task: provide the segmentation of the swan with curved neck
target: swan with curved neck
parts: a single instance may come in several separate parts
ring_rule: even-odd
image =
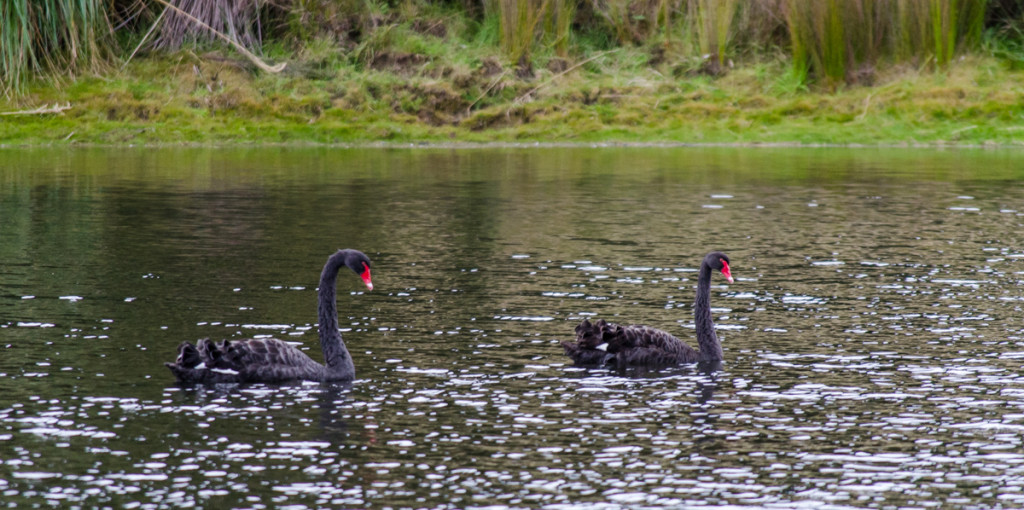
[[[345,266],[360,276],[367,288],[373,290],[369,258],[359,250],[340,250],[329,257],[321,274],[318,295],[319,339],[325,362],[320,364],[292,345],[274,338],[259,338],[214,342],[208,339],[199,340],[196,345],[186,342],[179,344],[177,362],[165,364],[180,382],[188,383],[261,382],[283,382],[297,380],[322,381],[351,381],[355,376],[354,364],[341,336],[338,326],[336,298],[336,283],[339,270]]]
[[[586,319],[575,328],[576,340],[561,342],[566,354],[578,365],[644,366],[648,367],[700,362],[717,362],[723,359],[723,349],[715,331],[710,306],[710,284],[713,271],[719,271],[730,283],[734,282],[730,269],[728,255],[715,251],[705,255],[700,268],[694,312],[698,349],[694,349],[679,339],[665,331],[642,325],[621,325],[600,320],[592,322]]]

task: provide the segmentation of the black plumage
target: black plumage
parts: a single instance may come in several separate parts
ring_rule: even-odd
[[[710,308],[710,283],[713,270],[720,271],[729,281],[733,282],[729,265],[729,258],[722,252],[710,252],[703,260],[700,269],[694,311],[697,338],[699,350],[691,347],[676,337],[662,330],[642,325],[621,325],[607,322],[602,319],[592,322],[586,319],[575,328],[576,341],[565,341],[561,343],[567,355],[578,365],[611,365],[619,367],[636,366],[650,367],[665,366],[687,363],[721,361],[723,356],[721,344],[715,331]]]
[[[184,342],[178,346],[178,357],[174,363],[165,363],[179,381],[187,383],[225,383],[280,382],[299,380],[322,381],[349,381],[355,378],[354,364],[338,329],[336,298],[336,278],[341,267],[346,266],[361,276],[368,289],[373,289],[370,274],[370,262],[366,255],[356,250],[340,250],[329,257],[322,271],[318,295],[319,336],[325,364],[318,363],[293,345],[275,338],[262,338],[214,341],[205,338],[194,344]]]

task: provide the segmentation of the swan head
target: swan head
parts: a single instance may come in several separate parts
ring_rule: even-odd
[[[720,271],[729,283],[733,283],[734,279],[731,273],[729,257],[722,252],[714,251],[705,256],[703,263],[707,265],[714,270]]]
[[[357,250],[343,250],[345,253],[344,261],[346,266],[350,268],[354,272],[362,279],[368,290],[372,290],[373,286],[370,269],[371,263],[368,257],[363,253]]]

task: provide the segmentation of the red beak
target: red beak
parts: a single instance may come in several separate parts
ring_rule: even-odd
[[[723,266],[721,272],[726,278],[729,283],[733,283],[734,281],[728,263],[721,259]]]
[[[371,275],[369,267],[363,262],[364,268],[364,272],[360,276],[364,282],[368,290],[373,290],[373,284],[371,279]]]

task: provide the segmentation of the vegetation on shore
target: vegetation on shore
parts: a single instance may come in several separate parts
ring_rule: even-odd
[[[106,0],[109,11],[90,10],[98,0],[38,0],[68,6],[66,19],[32,18],[38,37],[13,39],[14,10],[0,13],[0,69],[2,78],[0,145],[157,143],[161,144],[435,142],[591,142],[1017,145],[1024,141],[1024,2],[969,0],[634,0],[578,2],[544,0],[463,2],[315,0],[233,2],[250,10],[216,11],[222,0],[177,0],[170,3],[193,14],[190,19],[156,3]],[[242,49],[220,41],[194,20],[212,25]],[[13,0],[0,10],[21,3],[31,18],[31,0]],[[286,65],[277,73],[267,63]],[[64,53],[70,42],[80,51]]]

